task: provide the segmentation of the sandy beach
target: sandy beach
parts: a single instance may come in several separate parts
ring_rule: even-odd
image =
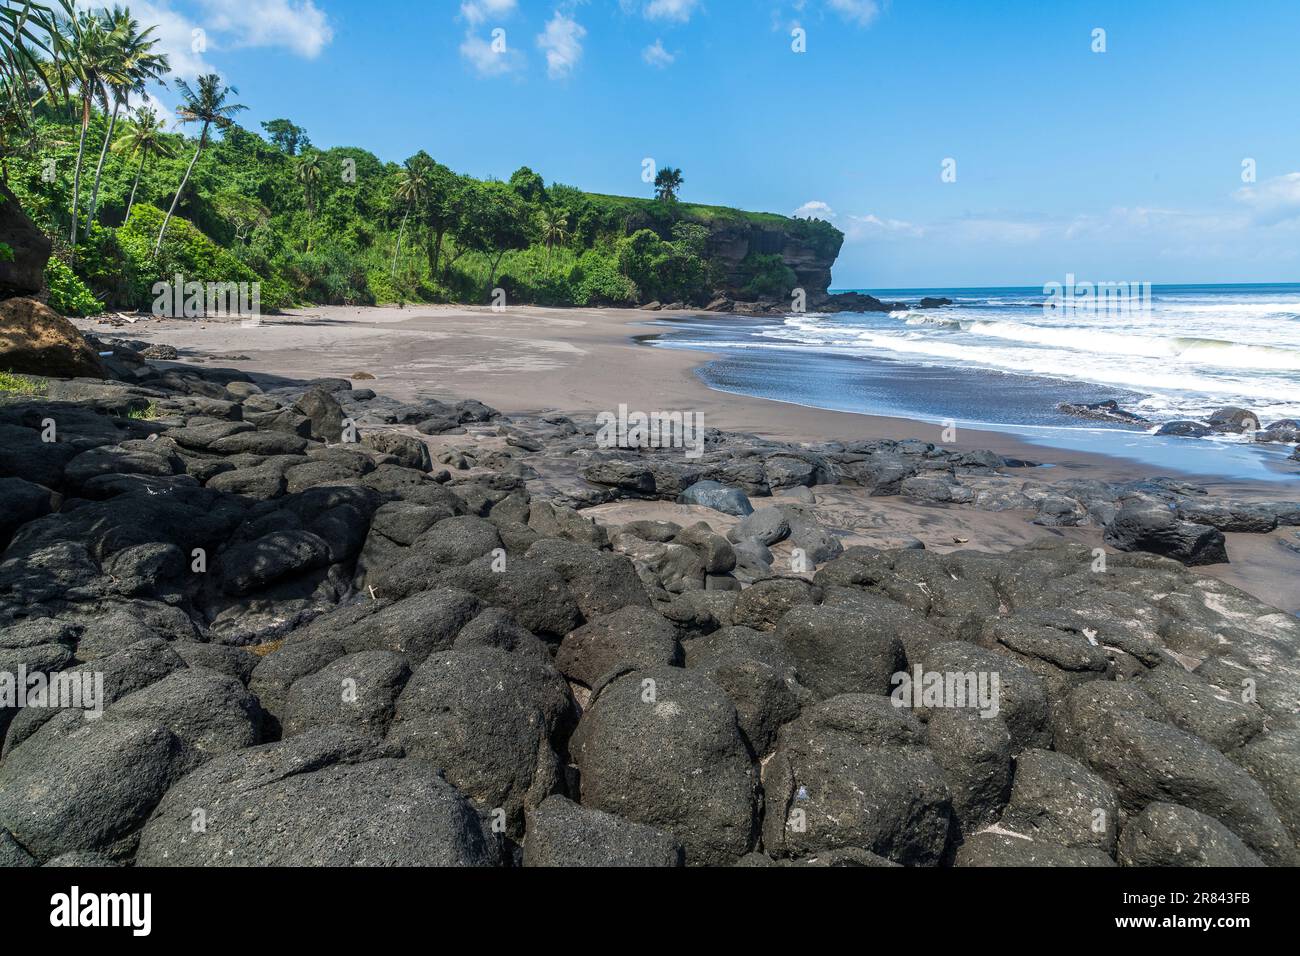
[[[553,309],[514,306],[500,313],[484,307],[422,305],[409,307],[318,307],[262,318],[258,327],[245,327],[236,319],[143,319],[117,326],[94,320],[78,321],[85,331],[176,347],[181,361],[233,367],[267,378],[349,377],[361,371],[375,377],[357,384],[400,400],[474,398],[507,413],[561,412],[588,416],[626,404],[632,410],[701,412],[705,426],[800,442],[885,438],[941,442],[941,430],[932,424],[887,417],[838,412],[720,392],[706,387],[694,372],[709,354],[647,347],[637,339],[665,331],[655,319],[692,314],[618,309]],[[868,500],[869,525],[861,525],[862,496],[839,486],[818,490],[819,501],[830,511],[858,512],[859,523],[836,526],[845,543],[882,543],[914,535],[939,552],[967,546],[1001,552],[1049,534],[1098,545],[1102,534],[1097,528],[1043,528],[1021,512],[988,513],[961,506],[911,503],[898,498]],[[1202,570],[1293,613],[1300,609],[1300,596],[1293,584],[1300,569],[1300,554],[1283,546],[1295,530],[1283,527],[1268,535],[1228,534],[1231,563]],[[999,432],[962,428],[948,447],[958,450],[981,450],[1053,465],[1034,477],[1049,481],[1067,477],[1125,480],[1172,474],[1125,459],[1043,447]],[[1216,480],[1199,476],[1191,479],[1217,493],[1258,500],[1291,499],[1296,493],[1281,483]],[[682,508],[661,503],[620,504],[604,520],[628,520]]]

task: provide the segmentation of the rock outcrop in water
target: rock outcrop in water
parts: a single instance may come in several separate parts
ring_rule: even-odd
[[[835,483],[980,507],[1035,500],[1050,519],[1112,523],[1129,505],[1110,486],[1016,478],[1024,464],[907,441],[794,445],[711,431],[702,458],[596,446],[593,425],[560,415],[504,417],[477,402],[396,402],[336,379],[262,389],[234,370],[147,364],[119,353],[130,381],[51,381],[47,396],[0,402],[0,490],[8,523],[0,559],[0,672],[100,679],[102,717],[86,719],[86,701],[0,710],[0,863],[25,867],[67,861],[146,865],[1222,865],[1295,864],[1300,833],[1300,622],[1228,586],[1151,553],[1112,554],[1100,570],[1090,548],[1051,539],[1009,554],[844,547],[821,519],[809,489]],[[732,492],[716,502],[746,514],[727,534],[665,520],[599,525],[574,508],[621,498],[676,498],[706,480]],[[1211,498],[1169,481],[1129,488],[1199,522],[1260,526],[1284,515]],[[892,694],[900,674],[998,680],[996,698]],[[809,560],[802,573],[782,573],[769,550],[794,542]],[[342,420],[359,428],[358,441],[334,441]],[[433,456],[419,434],[447,436]],[[41,441],[42,422],[54,420],[58,440]]]

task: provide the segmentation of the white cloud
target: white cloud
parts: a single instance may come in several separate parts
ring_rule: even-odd
[[[234,46],[251,47],[284,47],[305,58],[314,58],[333,40],[333,30],[323,12],[310,0],[199,0],[206,16],[200,25],[228,36]]]
[[[1139,234],[1166,234],[1172,237],[1205,236],[1231,233],[1249,225],[1244,215],[1223,215],[1153,207],[1136,206],[1132,207],[1115,207],[1100,214],[1080,214],[1065,224],[1061,236],[1066,240],[1083,240],[1105,238],[1127,239]]]
[[[1035,221],[974,216],[943,223],[940,227],[946,238],[961,242],[1015,244],[1021,244],[1039,241],[1049,233],[1047,224]]]
[[[459,48],[462,56],[475,70],[480,76],[487,77],[503,75],[514,71],[522,66],[524,56],[514,49],[503,39],[504,47],[494,48],[492,40],[468,33]]]
[[[827,0],[829,7],[834,10],[845,20],[863,26],[867,26],[875,20],[880,11],[879,4],[874,0]]]
[[[665,49],[660,39],[656,39],[655,43],[646,47],[642,52],[642,58],[647,64],[662,69],[672,64],[675,60],[676,56]]]
[[[484,22],[489,18],[502,18],[514,13],[517,8],[517,0],[466,0],[460,5],[461,17],[472,25],[478,25]]]
[[[189,81],[204,73],[215,72],[215,68],[207,61],[202,52],[194,50],[193,31],[201,26],[167,5],[166,1],[155,3],[147,0],[137,0],[131,6],[132,15],[143,27],[154,26],[154,31],[150,36],[158,41],[155,50],[168,56],[172,74]],[[77,7],[84,9],[103,9],[107,4],[93,0],[78,0]]]
[[[661,19],[685,23],[689,21],[698,5],[698,0],[651,0],[644,7],[644,16],[648,19],[654,20]]]
[[[573,70],[581,58],[583,51],[582,40],[588,32],[577,21],[558,9],[543,31],[537,38],[537,45],[545,52],[549,78],[560,79],[567,77]]]
[[[849,216],[844,228],[846,238],[850,241],[857,241],[890,237],[903,237],[918,238],[925,235],[926,230],[922,227],[907,221],[889,218],[881,218],[871,213],[860,216]]]
[[[1263,225],[1272,225],[1300,216],[1300,172],[1294,172],[1267,180],[1257,185],[1243,187],[1234,194],[1235,198],[1253,209],[1255,221]]]
[[[836,218],[836,214],[830,205],[818,199],[806,202],[793,212],[792,216],[796,218],[817,218],[832,222]]]
[[[144,27],[155,26],[153,37],[158,40],[157,50],[168,55],[172,74],[191,81],[201,74],[218,72],[206,55],[209,51],[238,47],[284,48],[306,58],[314,58],[332,41],[333,31],[324,13],[310,0],[199,0],[200,15],[194,18],[175,9],[172,0],[135,0],[129,5],[134,18]],[[78,6],[85,9],[103,8],[108,5],[100,0],[78,0]]]

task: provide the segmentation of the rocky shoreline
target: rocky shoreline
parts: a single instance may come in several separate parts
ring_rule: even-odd
[[[1300,834],[1300,620],[1188,567],[1227,559],[1223,534],[1300,525],[1300,504],[1230,501],[1183,482],[1044,481],[1034,463],[901,440],[798,445],[709,429],[698,459],[676,450],[601,447],[596,423],[555,414],[505,416],[476,401],[398,403],[346,379],[259,385],[237,370],[150,361],[123,342],[103,358],[113,379],[51,379],[43,394],[0,398],[0,672],[102,677],[101,716],[50,706],[0,709],[0,865],[1295,865]],[[1105,552],[1052,538],[1010,553],[843,546],[818,509],[821,492],[833,485],[970,509],[1033,511],[1038,525],[1104,527]],[[1000,692],[996,716],[940,699],[890,700],[900,673],[995,675]],[[598,523],[582,512],[618,501],[671,501],[708,508],[720,521]]]

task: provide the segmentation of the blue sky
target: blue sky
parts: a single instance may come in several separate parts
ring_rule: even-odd
[[[1082,279],[1169,282],[1300,280],[1300,56],[1300,5],[1295,0],[1072,2],[1068,0],[567,0],[152,0],[130,4],[139,20],[160,22],[166,44],[182,74],[213,67],[239,88],[248,127],[283,115],[306,127],[317,146],[358,145],[397,162],[421,148],[461,172],[504,178],[523,163],[553,179],[598,192],[648,195],[640,167],[645,157],[684,169],[686,199],[789,214],[802,209],[830,218],[849,236],[835,270],[835,286],[870,288],[1044,283],[1074,273]],[[806,31],[806,53],[792,52],[794,28]],[[491,51],[492,30],[504,30],[505,53]],[[194,28],[206,30],[207,50],[192,50]],[[955,159],[956,181],[941,180],[944,160]],[[1105,52],[1094,52],[1096,29],[1105,30]],[[1242,180],[1245,160],[1253,160],[1254,182]]]

